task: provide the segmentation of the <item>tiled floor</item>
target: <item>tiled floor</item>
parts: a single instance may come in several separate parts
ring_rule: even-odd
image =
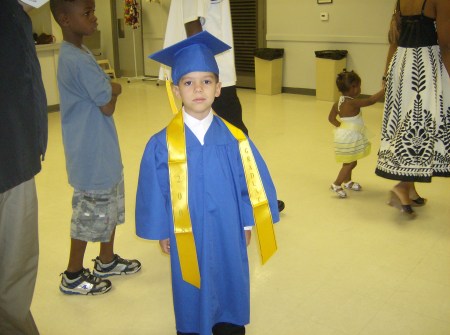
[[[352,192],[347,199],[339,199],[327,189],[340,169],[333,156],[331,125],[327,121],[331,102],[316,101],[315,97],[286,94],[270,96],[258,95],[252,90],[240,90],[239,94],[244,110],[244,119],[252,137],[268,164],[277,187],[279,198],[286,202],[286,208],[276,229],[279,251],[266,265],[261,267],[255,239],[249,247],[251,270],[251,323],[247,328],[248,335],[450,335],[450,179],[437,178],[430,184],[418,184],[419,193],[430,200],[425,207],[417,209],[417,218],[408,221],[401,213],[385,204],[388,192],[394,183],[374,175],[382,110],[382,103],[364,109],[364,117],[373,142],[372,154],[359,162],[353,177],[365,187],[361,193]],[[169,259],[160,252],[157,242],[141,240],[134,235],[134,202],[140,158],[148,138],[167,124],[171,117],[163,85],[158,87],[154,82],[123,82],[123,91],[115,114],[125,169],[127,223],[117,229],[115,250],[124,257],[141,259],[143,266],[141,273],[128,277],[112,278],[113,288],[109,294],[94,297],[66,296],[59,292],[60,273],[65,269],[68,259],[72,191],[67,182],[61,136],[59,113],[49,114],[49,146],[43,170],[37,178],[40,209],[40,267],[32,310],[42,335],[102,334],[117,335],[165,335],[175,334],[171,295]],[[90,244],[86,253],[85,266],[92,266],[91,259],[97,255],[98,245]]]

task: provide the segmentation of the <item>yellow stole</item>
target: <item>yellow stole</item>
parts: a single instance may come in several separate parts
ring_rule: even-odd
[[[168,89],[170,104],[175,116],[167,127],[167,139],[169,176],[173,218],[175,235],[183,280],[200,289],[200,275],[195,244],[190,217],[188,203],[188,181],[185,132],[183,117],[181,111],[177,111],[168,83]],[[239,148],[255,222],[257,230],[261,256],[263,264],[274,254],[277,248],[273,225],[273,221],[268,201],[258,169],[248,140],[244,133],[239,129],[222,119],[229,130],[239,143]]]

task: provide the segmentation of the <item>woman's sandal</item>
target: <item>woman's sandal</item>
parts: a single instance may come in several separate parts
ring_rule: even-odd
[[[427,201],[427,199],[423,198],[419,196],[419,197],[415,199],[411,199],[412,203],[411,205],[414,207],[420,207],[425,205]]]
[[[390,198],[387,204],[398,209],[402,212],[409,215],[415,215],[415,213],[411,206],[412,205],[404,205],[402,204],[400,199],[397,194],[393,191],[390,191]]]
[[[355,191],[360,191],[362,190],[362,186],[358,183],[356,182],[350,181],[348,182],[343,184],[344,186],[344,188],[349,189]]]
[[[346,198],[347,196],[346,192],[345,192],[341,186],[335,185],[334,183],[330,185],[330,190],[336,193],[339,197],[340,198]]]

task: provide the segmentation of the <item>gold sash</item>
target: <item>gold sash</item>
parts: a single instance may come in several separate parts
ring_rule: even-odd
[[[239,143],[239,148],[244,171],[249,195],[253,210],[253,215],[257,230],[261,256],[263,265],[276,251],[277,247],[273,225],[273,221],[268,201],[260,175],[248,140],[244,133],[238,128],[232,125],[224,119],[222,120]]]
[[[183,280],[200,289],[200,275],[188,204],[188,181],[185,134],[184,123],[181,110],[177,112],[170,87],[167,86],[172,111],[176,114],[168,126],[167,131],[168,162],[173,221],[178,253]],[[272,217],[269,205],[256,163],[248,140],[243,132],[226,121],[222,119],[225,124],[233,135],[238,140],[241,158],[245,174],[248,191],[253,211],[254,220],[257,228],[261,256],[263,265],[277,250]]]
[[[173,119],[170,123],[167,128],[168,165],[171,197],[172,203],[172,212],[174,224],[174,228],[183,279],[187,282],[199,288],[200,288],[200,277],[195,244],[190,217],[188,203],[188,193],[187,166],[184,124],[181,111]]]

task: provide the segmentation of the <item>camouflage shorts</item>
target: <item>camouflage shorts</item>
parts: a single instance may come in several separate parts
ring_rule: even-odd
[[[72,205],[73,211],[71,223],[71,238],[92,242],[109,242],[113,231],[116,225],[124,223],[125,216],[124,195],[124,185],[123,180],[116,186],[108,190],[85,191],[75,189],[73,194]]]

